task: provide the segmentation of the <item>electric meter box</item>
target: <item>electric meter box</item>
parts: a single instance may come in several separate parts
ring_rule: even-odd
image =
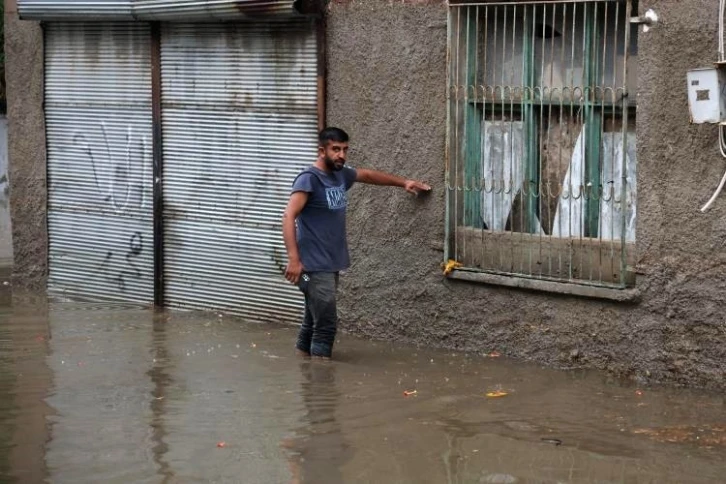
[[[690,113],[692,123],[700,124],[709,123],[726,123],[726,66],[720,65],[716,68],[708,68],[692,70],[687,73],[688,87],[688,97]]]

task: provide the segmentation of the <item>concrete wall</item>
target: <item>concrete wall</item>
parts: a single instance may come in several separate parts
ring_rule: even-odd
[[[726,167],[719,153],[716,127],[689,125],[685,78],[687,69],[711,65],[717,58],[718,0],[641,0],[641,12],[652,6],[663,21],[647,34],[641,33],[639,54],[638,169],[637,288],[643,293],[639,303],[619,303],[461,282],[443,279],[440,268],[444,235],[444,173],[446,58],[446,5],[441,1],[338,0],[330,4],[328,26],[328,122],[352,133],[351,164],[399,173],[433,182],[435,192],[427,199],[415,199],[392,189],[357,186],[349,215],[349,237],[354,264],[342,281],[341,316],[343,328],[372,337],[476,351],[498,350],[505,355],[563,367],[592,367],[639,379],[725,388],[726,340],[726,194],[709,214],[700,214],[697,209],[708,199]]]
[[[5,0],[5,35],[6,77],[8,112],[8,145],[10,192],[10,208],[12,221],[14,256],[14,286],[19,288],[44,289],[46,284],[48,251],[47,220],[46,150],[43,105],[43,34],[39,23],[18,20],[17,8],[13,0]]]

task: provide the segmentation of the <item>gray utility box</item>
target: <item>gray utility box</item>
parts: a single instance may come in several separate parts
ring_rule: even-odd
[[[688,85],[688,97],[691,122],[696,124],[711,123],[726,124],[726,65],[718,63],[716,68],[708,68],[691,70],[687,73]]]

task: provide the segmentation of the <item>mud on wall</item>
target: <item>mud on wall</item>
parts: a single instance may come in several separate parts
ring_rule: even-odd
[[[416,199],[389,188],[359,186],[354,189],[349,214],[349,239],[354,266],[343,278],[340,307],[342,328],[376,338],[475,351],[497,350],[509,356],[537,361],[551,366],[600,368],[637,379],[726,388],[726,313],[726,195],[705,215],[697,210],[709,198],[726,165],[719,155],[716,128],[689,125],[685,78],[687,69],[709,66],[717,59],[718,0],[640,0],[640,12],[653,7],[661,17],[660,25],[639,37],[638,166],[637,286],[642,295],[638,303],[618,303],[445,280],[440,272],[444,234],[444,173],[446,57],[446,5],[442,1],[334,0],[328,7],[328,123],[348,130],[352,136],[351,164],[390,171],[430,181],[435,188],[431,197]]]

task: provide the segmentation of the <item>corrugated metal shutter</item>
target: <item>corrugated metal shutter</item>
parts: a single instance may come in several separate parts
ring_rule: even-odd
[[[180,1],[160,0],[134,0],[134,14],[138,19],[171,21],[178,20],[192,21],[197,20],[232,20],[247,16],[291,16],[295,14],[294,0],[184,0]]]
[[[27,20],[104,20],[127,21],[138,20],[145,21],[162,20],[166,21],[179,20],[188,21],[211,20],[231,20],[243,18],[247,16],[291,16],[295,14],[295,0],[81,0],[17,0],[20,18]]]
[[[170,305],[197,308],[222,308],[254,319],[297,321],[301,314],[302,300],[298,290],[284,280],[283,273],[286,256],[281,234],[281,219],[293,177],[316,157],[317,105],[317,52],[314,24],[309,19],[283,22],[202,25],[173,24],[165,26],[162,35],[165,233],[165,297]]]
[[[145,24],[51,23],[46,26],[46,56],[45,81],[48,167],[50,291],[143,302],[153,302],[152,183],[152,134],[149,29]]]

